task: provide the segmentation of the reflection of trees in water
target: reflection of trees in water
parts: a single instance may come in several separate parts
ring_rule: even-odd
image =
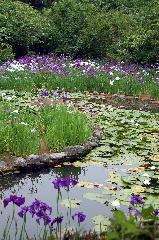
[[[85,170],[84,168],[76,167],[69,165],[71,166],[65,166],[52,168],[48,168],[44,170],[32,173],[28,173],[15,175],[11,175],[11,174],[7,176],[0,176],[0,198],[4,197],[3,196],[3,192],[7,190],[11,190],[13,194],[15,192],[14,187],[16,187],[16,192],[22,188],[26,184],[26,180],[29,179],[31,183],[29,187],[30,193],[34,193],[37,192],[37,185],[41,183],[42,181],[42,176],[48,175],[49,179],[51,177],[53,178],[60,177],[64,178],[70,175],[71,176],[77,180],[79,179],[79,176],[83,171],[85,175]],[[28,188],[28,183],[27,186]]]
[[[82,172],[86,172],[83,170],[85,169],[80,167],[76,167],[69,165],[71,166],[63,166],[60,168],[54,168],[53,171],[58,177],[60,177],[64,178],[68,176],[70,176],[76,179],[77,181],[79,177],[79,176]]]

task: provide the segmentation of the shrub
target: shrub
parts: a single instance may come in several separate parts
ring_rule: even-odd
[[[55,49],[56,53],[63,53],[72,55],[76,55],[80,53],[81,45],[79,41],[78,40],[81,33],[82,29],[86,27],[87,23],[87,18],[97,13],[97,9],[93,4],[89,3],[82,4],[80,1],[74,0],[64,0],[66,1],[61,1],[57,2],[54,6],[45,13],[47,16],[51,21],[51,25],[55,25],[57,32],[56,38],[57,40],[57,48]]]
[[[123,60],[129,62],[156,62],[159,58],[159,35],[158,31],[159,25],[159,4],[157,0],[148,1],[148,0],[143,1],[135,0],[131,1],[125,0],[103,0],[57,0],[59,1],[47,0],[43,1],[39,0],[29,0],[15,1],[7,0],[9,1],[0,0],[0,25],[3,42],[12,46],[13,50],[18,57],[32,51],[36,53],[45,53],[54,52],[58,54],[65,54],[75,56],[88,56],[96,58],[101,57],[113,58],[115,60]],[[40,12],[34,8],[41,9]]]
[[[10,59],[14,58],[14,54],[11,46],[3,41],[4,40],[0,39],[0,64],[8,60],[12,60]]]
[[[19,2],[14,2],[10,0],[9,1],[5,1],[1,0],[0,3],[0,28],[3,29],[2,38],[3,36],[4,41],[11,45],[18,56],[20,56],[27,53],[29,49],[29,46],[39,41],[40,37],[43,36],[44,28],[45,30],[44,21],[42,21],[40,13],[39,13],[30,6],[27,4]]]

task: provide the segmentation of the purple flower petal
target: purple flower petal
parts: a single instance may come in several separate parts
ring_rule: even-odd
[[[21,196],[22,197],[19,197],[15,195],[10,195],[10,197],[9,198],[5,198],[3,201],[4,207],[6,207],[11,201],[14,205],[15,204],[20,207],[21,205],[25,203],[25,198]]]
[[[52,183],[53,183],[55,189],[60,189],[62,187],[67,188],[72,186],[73,188],[78,182],[78,181],[74,179],[70,176],[69,176],[65,178],[60,178],[60,177],[55,179]]]
[[[9,198],[5,198],[3,201],[4,206],[6,209],[7,205],[11,202],[10,196]]]
[[[15,204],[20,207],[22,205],[25,203],[25,198],[23,197],[17,197],[14,201]]]
[[[21,209],[18,213],[18,214],[22,219],[27,212],[28,212],[29,208],[30,207],[25,206],[21,208]]]
[[[58,216],[54,219],[53,220],[51,223],[52,228],[55,223],[60,224],[61,224],[63,220],[63,216]]]
[[[50,95],[49,94],[48,91],[44,90],[41,90],[41,92],[42,96],[46,97]]]
[[[128,211],[129,215],[132,215],[141,219],[142,219],[142,216],[140,212],[136,209],[129,209],[129,213]]]
[[[72,216],[72,218],[74,221],[76,217],[79,223],[80,223],[84,221],[85,221],[86,215],[84,213],[80,212],[76,213]]]
[[[159,214],[159,210],[158,209],[154,209],[153,214],[154,216],[158,216]]]
[[[142,197],[139,195],[132,194],[130,202],[133,206],[136,204],[143,204],[144,203]]]

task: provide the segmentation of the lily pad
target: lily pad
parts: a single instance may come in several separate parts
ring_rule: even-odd
[[[61,205],[67,208],[72,208],[70,209],[74,208],[78,208],[80,205],[80,200],[74,199],[64,199],[63,201],[62,199]]]
[[[94,183],[82,181],[80,181],[77,185],[78,187],[82,187],[90,189],[96,188],[100,188],[103,187],[103,184],[98,183]]]
[[[107,200],[103,194],[102,194],[91,192],[84,194],[83,197],[90,200],[100,202],[98,203],[104,204],[108,201]]]

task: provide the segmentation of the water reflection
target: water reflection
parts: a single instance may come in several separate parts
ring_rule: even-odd
[[[25,179],[30,179],[32,185],[31,188],[34,193],[36,190],[37,179],[40,179],[41,177],[49,174],[51,176],[56,176],[64,178],[68,176],[69,175],[76,179],[77,180],[79,179],[79,175],[80,175],[82,171],[84,175],[85,173],[85,172],[84,168],[69,166],[64,166],[60,167],[55,167],[54,169],[50,168],[48,168],[44,170],[32,173],[22,174],[13,175],[13,174],[8,175],[0,176],[0,198],[5,190],[14,188],[14,186],[18,185],[19,190],[25,183]],[[14,193],[14,190],[11,191]]]
[[[56,212],[57,190],[53,188],[52,180],[59,176],[64,178],[69,175],[76,179],[80,181],[104,182],[105,178],[105,173],[104,168],[91,165],[87,167],[80,168],[80,167],[67,166],[59,167],[53,169],[49,169],[39,172],[32,174],[28,174],[14,177],[12,176],[4,177],[0,179],[1,189],[1,199],[13,193],[17,194],[18,196],[23,195],[26,199],[26,204],[31,204],[35,198],[40,199],[45,202],[49,205],[53,207],[53,217],[55,217],[57,213]],[[111,214],[111,208],[103,205],[99,205],[99,203],[94,201],[93,202],[85,199],[83,199],[83,194],[87,193],[88,189],[76,187],[70,190],[69,197],[72,199],[77,199],[80,201],[80,205],[78,209],[72,209],[71,215],[76,211],[83,211],[87,216],[87,220],[83,227],[86,229],[90,229],[92,226],[91,218],[95,216],[104,212],[109,215]],[[0,209],[1,213],[0,218],[0,233],[2,234],[4,228],[7,221],[7,217],[12,214],[12,207],[10,204],[5,210],[1,204]],[[37,228],[35,220],[28,216],[28,220],[27,229],[31,235],[37,234]],[[61,205],[60,204],[60,208],[61,214],[65,217],[64,220],[63,227],[67,226],[68,209]],[[62,199],[67,199],[68,195],[66,190],[62,189]],[[100,192],[100,190],[96,189],[89,189],[90,192]],[[21,219],[17,218],[19,226],[22,224]],[[70,226],[75,226],[75,224],[71,219]],[[16,208],[16,212],[19,210]],[[14,232],[14,228],[11,230]]]

